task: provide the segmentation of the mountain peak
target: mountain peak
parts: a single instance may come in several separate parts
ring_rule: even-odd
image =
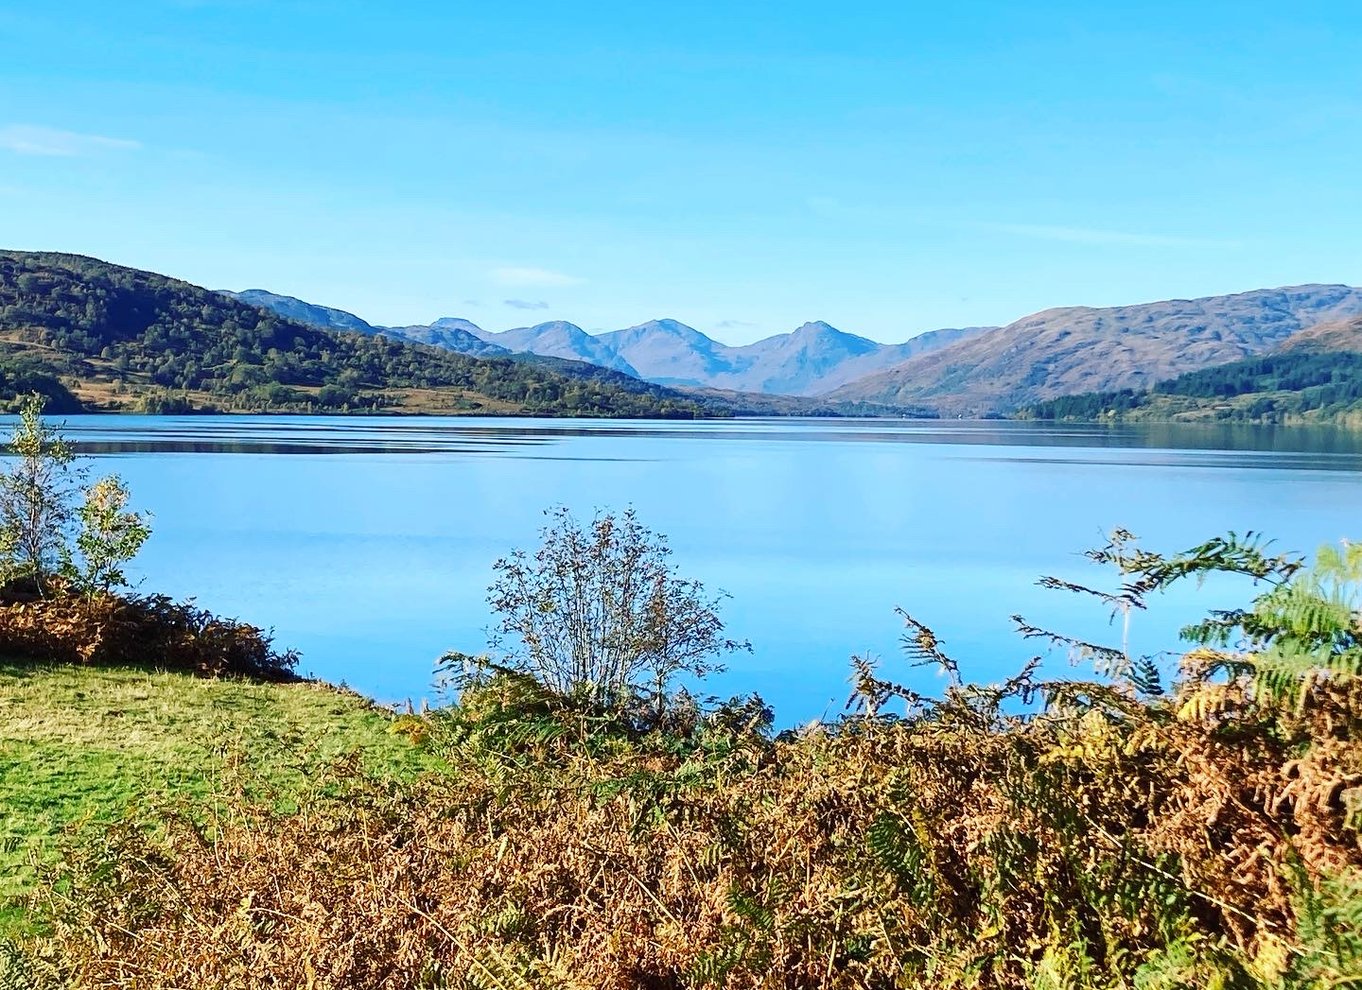
[[[842,331],[822,320],[805,323],[782,339],[786,346],[822,348],[833,348],[851,355],[867,354],[881,349],[885,346],[863,337]]]
[[[482,329],[471,321],[463,318],[445,316],[437,319],[430,324],[430,328],[438,330],[463,330],[478,335],[482,334]]]
[[[586,332],[576,324],[561,320],[542,322],[530,327],[515,328],[498,334],[488,334],[484,338],[514,351],[525,352],[586,362],[637,377],[641,377],[631,364],[612,349],[607,342]]]
[[[223,294],[247,304],[270,310],[285,317],[317,328],[349,331],[370,334],[377,333],[376,328],[352,313],[331,307],[312,304],[295,297],[257,288],[244,290],[240,292],[224,291]]]
[[[679,337],[694,341],[704,341],[712,346],[714,342],[703,333],[684,323],[672,318],[660,318],[630,327],[617,333],[631,333],[636,334],[661,332],[675,337]]]
[[[506,332],[511,333],[526,331],[533,331],[541,334],[551,332],[560,333],[575,336],[579,335],[590,336],[579,326],[566,320],[553,320],[536,324],[530,327],[517,328]]]

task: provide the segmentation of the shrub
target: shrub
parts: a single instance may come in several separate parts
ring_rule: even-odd
[[[83,500],[76,505],[80,468],[60,430],[42,421],[43,398],[35,393],[24,398],[10,444],[16,463],[0,476],[0,550],[6,570],[0,585],[0,654],[27,656],[55,662],[146,665],[209,674],[291,679],[299,656],[294,651],[275,652],[270,636],[259,629],[162,596],[119,596],[113,591],[129,586],[125,568],[151,535],[147,515],[128,510],[129,492],[118,476],[108,476],[83,489]]]
[[[22,656],[60,663],[149,666],[215,676],[244,676],[270,680],[292,680],[299,655],[294,651],[275,651],[270,636],[258,627],[214,615],[189,603],[177,603],[164,596],[125,597],[99,592],[91,595],[56,594],[24,600],[8,599],[0,603],[0,655]]]
[[[519,549],[494,564],[497,578],[489,589],[489,603],[499,617],[492,648],[501,653],[500,664],[526,673],[554,695],[604,710],[634,710],[656,721],[662,718],[677,680],[684,677],[699,679],[720,668],[713,658],[749,645],[725,638],[718,607],[721,596],[708,595],[700,582],[679,577],[667,561],[671,551],[665,538],[640,524],[632,507],[619,514],[602,513],[584,528],[564,506],[547,511],[552,523],[541,531],[542,543],[532,557]],[[460,653],[445,657],[446,666],[468,660]]]

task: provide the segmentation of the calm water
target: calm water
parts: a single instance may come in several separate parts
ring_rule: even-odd
[[[1177,550],[1229,529],[1264,531],[1284,550],[1312,551],[1319,543],[1362,535],[1362,441],[1354,434],[1321,430],[1037,426],[1008,423],[771,420],[680,424],[480,419],[71,417],[66,430],[101,472],[118,471],[155,516],[155,533],[138,565],[143,590],[195,597],[204,606],[274,629],[279,643],[303,650],[303,669],[385,700],[431,697],[432,662],[446,650],[479,651],[489,619],[484,600],[493,560],[514,546],[533,547],[545,508],[561,502],[581,514],[633,504],[646,524],[670,536],[679,570],[733,596],[724,606],[730,634],[751,640],[753,653],[734,657],[716,692],[762,692],[785,724],[841,710],[851,653],[879,653],[892,676],[931,688],[935,675],[902,667],[896,605],[933,626],[970,676],[983,680],[1005,676],[1036,650],[1012,633],[1012,613],[1071,633],[1114,639],[1106,614],[1087,602],[1034,587],[1042,573],[1093,582],[1106,576],[1080,556],[1114,526],[1128,527],[1156,549]],[[1243,589],[1219,585],[1170,597],[1134,621],[1136,644],[1150,650],[1176,646],[1175,629],[1207,607],[1240,603]]]

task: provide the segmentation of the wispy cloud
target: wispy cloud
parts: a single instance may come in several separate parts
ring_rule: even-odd
[[[533,301],[518,299],[505,299],[503,304],[516,309],[527,310],[544,310],[549,308],[549,304],[544,301]]]
[[[1241,246],[1241,242],[1231,240],[1119,231],[1054,225],[999,223],[990,222],[978,224],[983,229],[1025,238],[1093,245],[1118,245],[1164,247],[1215,247],[1220,248]]]
[[[142,145],[136,141],[99,135],[86,134],[32,125],[12,124],[0,127],[0,148],[19,154],[62,157],[79,157],[107,151],[127,151],[140,149]]]
[[[746,321],[734,319],[725,319],[714,324],[716,329],[738,329],[751,328],[757,326],[757,324]]]
[[[565,287],[581,284],[584,280],[570,275],[548,269],[533,267],[502,267],[490,271],[492,279],[502,285],[518,287]]]

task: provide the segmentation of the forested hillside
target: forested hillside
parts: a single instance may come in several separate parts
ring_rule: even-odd
[[[1322,351],[1295,348],[1187,373],[1143,391],[1128,389],[1059,397],[1030,406],[1023,414],[1027,418],[1085,420],[1119,417],[1135,419],[1205,419],[1266,422],[1343,420],[1362,410],[1362,353]]]
[[[722,407],[600,368],[574,362],[516,358],[482,359],[376,336],[320,330],[179,280],[75,255],[0,251],[0,401],[34,388],[53,398],[53,408],[138,409],[149,411],[327,411],[502,412],[511,414],[693,417],[725,412]]]

